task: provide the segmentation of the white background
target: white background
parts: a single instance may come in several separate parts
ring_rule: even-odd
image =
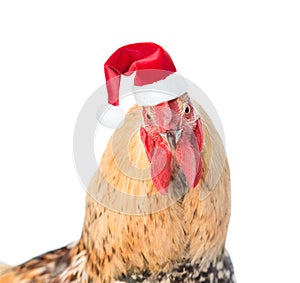
[[[171,55],[179,71],[185,76],[200,86],[213,102],[221,117],[225,131],[232,176],[232,215],[227,244],[232,257],[239,282],[295,282],[299,277],[299,206],[300,187],[299,183],[300,137],[299,133],[300,107],[299,99],[300,93],[300,6],[299,1],[271,1],[263,0],[241,1],[136,1],[32,1],[0,1],[0,230],[0,260],[12,264],[16,264],[48,250],[62,246],[79,238],[83,221],[85,193],[81,186],[74,168],[72,153],[73,131],[77,116],[84,102],[94,90],[104,83],[103,64],[111,53],[124,44],[143,41],[153,41],[163,46]],[[97,139],[102,144],[108,140]]]

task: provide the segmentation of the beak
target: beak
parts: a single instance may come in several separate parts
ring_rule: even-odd
[[[175,150],[178,141],[181,136],[183,130],[181,129],[179,130],[170,130],[164,133],[159,133],[159,134],[164,140],[168,142],[169,145],[171,150]]]

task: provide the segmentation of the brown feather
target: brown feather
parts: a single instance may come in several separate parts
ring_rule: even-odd
[[[203,177],[197,188],[190,190],[181,202],[172,203],[172,199],[158,194],[151,180],[149,170],[150,166],[142,144],[136,131],[140,125],[141,110],[137,107],[133,107],[127,116],[123,127],[116,131],[110,141],[103,156],[99,169],[90,186],[87,198],[87,211],[83,234],[81,240],[87,248],[87,254],[93,258],[92,263],[98,262],[96,266],[88,266],[89,272],[94,273],[98,268],[99,276],[95,274],[93,279],[100,278],[109,280],[128,273],[147,270],[154,272],[168,269],[174,263],[185,257],[189,257],[195,260],[201,258],[205,261],[209,261],[219,255],[224,248],[225,241],[230,214],[230,187],[229,170],[222,142],[210,119],[202,109],[198,107],[204,127],[205,142],[202,157],[204,165],[203,172]],[[134,197],[121,198],[122,196],[149,196],[141,199]],[[131,215],[121,214],[120,211],[129,213],[138,215]],[[165,209],[157,212],[160,207]]]
[[[230,213],[230,184],[229,169],[223,144],[212,122],[202,108],[196,105],[202,120],[204,135],[204,146],[202,152],[203,171],[202,178],[197,187],[188,191],[186,195],[178,201],[174,201],[173,197],[163,196],[158,193],[151,180],[150,165],[138,132],[141,122],[141,109],[135,105],[126,116],[125,124],[113,134],[103,155],[99,168],[89,186],[86,201],[86,215],[81,238],[77,244],[45,254],[22,265],[8,269],[0,274],[0,283],[51,282],[61,283],[74,282],[111,282],[115,279],[135,273],[147,273],[166,272],[184,260],[199,263],[203,267],[223,254]]]

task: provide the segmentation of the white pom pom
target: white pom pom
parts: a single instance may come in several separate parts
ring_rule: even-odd
[[[97,118],[101,124],[109,128],[114,129],[121,127],[124,121],[124,112],[122,108],[118,106],[114,106],[110,104],[101,104],[97,112]]]

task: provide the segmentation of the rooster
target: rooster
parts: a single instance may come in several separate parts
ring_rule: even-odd
[[[86,214],[81,237],[79,241],[62,248],[46,253],[15,267],[0,266],[0,283],[40,283],[44,282],[59,283],[161,282],[202,282],[231,283],[235,282],[233,267],[229,255],[225,249],[225,243],[230,214],[230,174],[223,143],[210,118],[200,105],[189,97],[188,93],[184,92],[171,99],[152,105],[135,105],[127,112],[122,126],[115,130],[103,154],[98,170],[91,181],[86,198]],[[144,44],[152,53],[163,50],[164,56],[169,55],[158,45],[151,43],[129,45],[129,47],[146,49]],[[128,52],[128,46],[121,48],[124,57],[124,49]]]

